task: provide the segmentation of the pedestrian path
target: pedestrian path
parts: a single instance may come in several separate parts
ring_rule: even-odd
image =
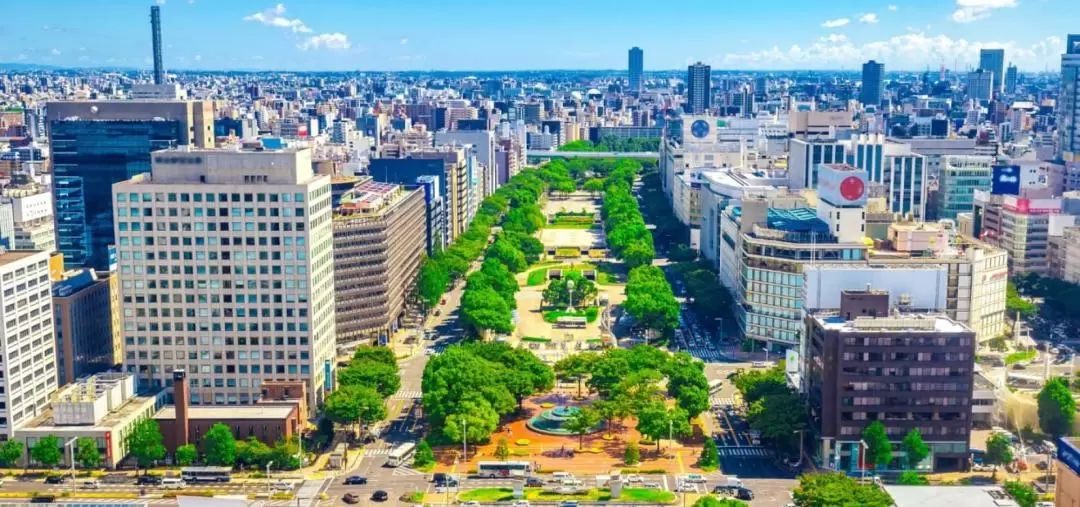
[[[424,473],[407,466],[400,466],[393,469],[392,474],[394,476],[404,477],[413,476],[418,476],[425,475]]]
[[[721,397],[717,395],[712,395],[709,399],[711,405],[728,405],[735,406],[736,403],[734,398],[730,397]]]
[[[743,457],[759,457],[768,456],[770,453],[764,447],[719,447],[718,450],[720,456]]]
[[[403,391],[399,391],[390,397],[393,399],[418,399],[422,397],[422,392],[419,390],[407,390]]]

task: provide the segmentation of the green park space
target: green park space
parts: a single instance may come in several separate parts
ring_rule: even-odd
[[[1036,357],[1037,353],[1035,350],[1029,350],[1027,351],[1019,351],[1011,353],[1005,356],[1004,360],[1006,365],[1009,365],[1031,361]]]
[[[544,321],[548,323],[556,323],[560,317],[586,317],[586,322],[591,323],[595,321],[599,314],[599,308],[595,306],[591,306],[581,310],[568,311],[562,310],[545,311],[543,314]]]
[[[566,264],[557,264],[538,267],[529,272],[526,279],[526,286],[536,286],[543,285],[547,280],[547,275],[548,271],[553,269],[564,270],[564,273],[578,273],[579,275],[584,271],[592,270],[596,272],[596,283],[603,285],[617,284],[616,275],[608,265],[597,265],[589,263],[576,263],[572,265]]]
[[[641,503],[671,503],[675,501],[675,494],[669,491],[641,488],[624,488],[618,499],[613,499],[609,488],[594,488],[583,490],[577,494],[569,494],[545,491],[541,488],[524,488],[524,495],[526,500],[535,501],[560,501],[567,500],[590,501],[614,501]],[[458,495],[460,501],[474,501],[485,503],[509,501],[514,499],[512,488],[491,487],[475,489]]]
[[[597,226],[590,221],[588,222],[557,222],[546,225],[545,228],[550,229],[581,230],[590,230]]]

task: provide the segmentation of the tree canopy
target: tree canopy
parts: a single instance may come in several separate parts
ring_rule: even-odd
[[[630,270],[627,283],[625,289],[626,299],[623,305],[624,310],[635,319],[640,326],[666,334],[675,329],[678,325],[680,307],[662,270],[654,266],[648,265],[643,265]]]
[[[887,466],[892,460],[892,447],[885,428],[881,421],[874,421],[864,429],[862,436],[862,440],[866,443],[865,450],[864,466],[873,466],[874,468]]]
[[[135,423],[125,437],[128,451],[136,458],[138,467],[145,469],[153,465],[155,461],[163,459],[166,453],[159,425],[154,419],[144,418]]]
[[[905,436],[902,442],[902,447],[906,454],[906,459],[910,468],[916,468],[918,464],[928,457],[930,450],[928,445],[924,442],[920,431],[916,428],[912,428]]]
[[[384,346],[375,347],[367,346],[362,346],[357,348],[348,366],[338,371],[338,386],[365,386],[374,389],[384,398],[388,397],[397,392],[401,384],[398,366],[392,350]]]
[[[1037,410],[1040,427],[1044,433],[1055,437],[1066,436],[1070,434],[1076,415],[1076,402],[1071,393],[1067,379],[1059,377],[1048,380],[1039,393],[1037,400]]]
[[[799,484],[792,494],[796,505],[800,507],[890,507],[893,503],[892,498],[875,484],[861,484],[854,479],[841,473],[818,473],[799,476]]]
[[[215,423],[205,434],[203,438],[203,445],[204,453],[207,464],[215,466],[233,466],[236,460],[236,441],[231,429],[226,425],[222,423]]]
[[[546,304],[553,307],[562,308],[568,307],[572,299],[573,306],[579,308],[593,305],[597,296],[598,290],[594,282],[585,278],[580,272],[566,270],[560,278],[551,279],[543,292],[543,299]],[[573,282],[573,289],[571,292],[569,282]]]
[[[781,362],[771,368],[763,370],[754,369],[741,372],[733,378],[733,382],[748,405],[748,421],[751,427],[761,432],[762,437],[787,450],[796,450],[798,443],[796,432],[805,430],[808,411],[805,401],[787,384],[785,365]]]

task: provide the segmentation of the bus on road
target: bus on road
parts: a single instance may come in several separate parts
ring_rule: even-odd
[[[206,466],[204,467],[185,467],[181,469],[181,478],[186,483],[209,482],[229,482],[231,477],[231,467],[222,467]]]
[[[533,468],[532,463],[521,461],[483,461],[478,464],[477,476],[484,478],[523,477],[531,473]]]
[[[407,464],[415,452],[416,447],[415,443],[407,442],[399,445],[393,448],[388,455],[386,466],[391,467],[398,467]]]

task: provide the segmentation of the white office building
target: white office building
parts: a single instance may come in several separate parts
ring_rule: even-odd
[[[49,251],[0,251],[0,302],[3,327],[0,343],[0,361],[3,365],[3,375],[0,384],[0,438],[12,438],[15,430],[47,408],[49,397],[57,388],[53,312],[49,271]]]
[[[330,176],[313,173],[310,148],[249,151],[234,149],[190,149],[185,147],[153,152],[152,172],[112,185],[124,343],[124,368],[137,376],[139,386],[171,387],[173,370],[187,370],[192,404],[252,404],[260,398],[263,381],[305,380],[309,407],[318,406],[332,377],[335,353],[334,292]]]

